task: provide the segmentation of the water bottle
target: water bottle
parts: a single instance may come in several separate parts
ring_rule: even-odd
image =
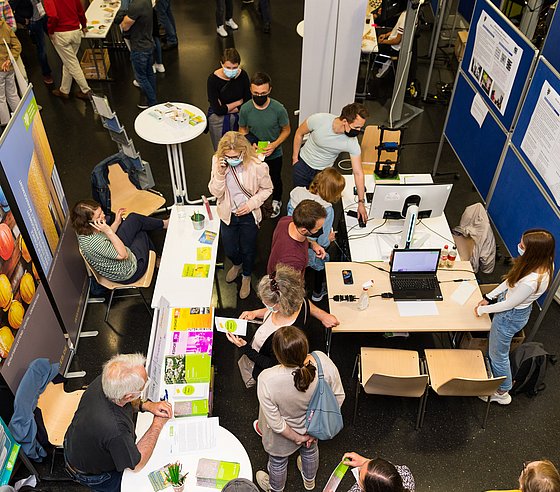
[[[457,251],[455,246],[453,246],[450,252],[449,252],[447,260],[447,264],[448,268],[453,268],[453,266],[454,266],[457,254]]]
[[[444,268],[445,267],[447,266],[447,262],[449,253],[449,249],[448,245],[445,245],[441,252],[439,266]]]
[[[362,289],[363,289],[359,299],[358,308],[360,310],[364,310],[368,308],[369,304],[369,288],[373,285],[373,281],[369,280],[362,285]]]

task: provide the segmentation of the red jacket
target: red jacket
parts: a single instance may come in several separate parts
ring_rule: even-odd
[[[87,27],[87,22],[83,7],[80,0],[44,0],[44,7],[48,17],[48,33],[52,34],[56,32],[62,32],[71,31]]]

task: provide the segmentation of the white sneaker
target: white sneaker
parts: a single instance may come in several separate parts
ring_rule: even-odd
[[[237,30],[239,27],[232,18],[229,18],[225,23],[225,25],[229,27],[233,30]]]
[[[376,78],[382,78],[390,67],[392,62],[391,60],[387,60],[381,67],[377,73],[376,76]]]
[[[511,403],[512,399],[511,395],[507,392],[501,394],[497,392],[490,396],[490,402],[495,402],[501,405],[508,405]],[[483,401],[487,402],[488,397],[486,396],[479,396],[479,398]]]
[[[262,490],[266,492],[270,492],[269,474],[263,471],[257,471],[256,475],[256,479],[257,483]]]
[[[271,218],[275,218],[279,216],[281,211],[282,201],[274,200],[272,202],[272,210]]]
[[[140,88],[140,84],[135,80],[133,80],[133,85],[136,87]]]
[[[227,37],[228,35],[227,31],[225,30],[224,25],[220,25],[222,26],[217,27],[216,31],[218,35],[219,35],[222,37]]]
[[[301,455],[298,455],[297,460],[297,467],[300,472],[304,485],[305,490],[313,490],[315,487],[315,477],[311,480],[307,480],[303,475],[302,468],[302,464]]]
[[[155,63],[152,67],[153,72],[155,75],[156,71]]]
[[[163,64],[161,64],[155,63],[153,66],[154,72],[163,73],[165,72],[165,68]]]

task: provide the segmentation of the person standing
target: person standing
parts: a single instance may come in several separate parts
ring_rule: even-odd
[[[158,0],[155,7],[157,14],[157,18],[159,22],[164,29],[166,38],[166,42],[162,47],[163,50],[169,50],[176,49],[178,45],[178,41],[175,21],[171,7],[171,0]]]
[[[262,219],[261,206],[271,194],[273,186],[269,174],[267,165],[258,159],[254,150],[245,137],[237,132],[230,131],[223,136],[212,159],[211,179],[208,185],[209,191],[217,198],[217,209],[220,220],[220,234],[226,255],[233,264],[226,274],[226,282],[233,282],[242,272],[242,281],[239,295],[242,300],[249,296],[251,285],[251,276],[256,254],[256,244],[259,225]]]
[[[3,128],[9,123],[10,117],[10,110],[14,113],[20,101],[17,89],[14,70],[11,63],[5,42],[11,51],[15,61],[19,58],[21,51],[21,45],[15,34],[4,20],[0,18],[0,113],[0,124]]]
[[[280,364],[261,372],[257,384],[257,394],[259,402],[259,419],[258,426],[262,433],[262,444],[268,455],[268,473],[257,470],[256,477],[257,482],[264,491],[283,491],[287,478],[288,459],[294,452],[299,451],[297,463],[303,482],[304,489],[313,490],[315,486],[315,479],[319,464],[319,451],[316,439],[306,433],[306,413],[318,381],[315,355],[320,360],[325,381],[331,388],[340,406],[344,402],[345,395],[338,369],[325,353],[316,351],[310,354],[307,338],[300,329],[292,326],[285,326],[275,332],[272,343],[274,353]]]
[[[72,82],[73,78],[80,88],[75,94],[79,99],[89,100],[92,92],[87,82],[77,57],[83,34],[87,33],[87,20],[80,0],[44,0],[44,7],[48,17],[47,26],[50,38],[63,64],[62,77],[60,88],[52,91],[53,95],[66,99],[70,97]]]
[[[489,357],[494,377],[506,376],[505,380],[494,395],[490,396],[490,401],[504,405],[508,405],[512,399],[509,391],[513,386],[509,355],[510,346],[513,336],[521,330],[527,323],[531,313],[532,305],[547,289],[554,272],[555,240],[551,233],[543,229],[534,229],[524,232],[518,245],[519,256],[513,260],[513,266],[505,276],[502,283],[484,297],[475,308],[475,316],[481,316],[485,314],[494,313],[489,338]],[[486,401],[489,397],[478,397]]]
[[[268,165],[271,178],[274,186],[272,207],[274,211],[270,218],[275,218],[280,214],[282,203],[282,197],[283,187],[281,177],[282,161],[283,157],[282,144],[288,137],[291,131],[288,114],[284,106],[276,100],[270,97],[272,87],[269,75],[258,71],[251,79],[250,88],[252,99],[241,106],[239,113],[239,132],[247,136],[248,140],[256,147],[259,141],[269,143],[262,152]]]
[[[217,34],[222,37],[227,37],[228,33],[225,28],[226,26],[235,31],[240,27],[234,22],[233,16],[233,0],[216,0],[216,16]]]
[[[153,25],[153,12],[151,0],[133,0],[128,7],[127,11],[123,13],[124,17],[120,23],[122,30],[127,33],[130,41],[130,58],[136,80],[145,97],[147,102],[141,102],[138,106],[141,110],[157,104],[156,87],[156,78],[153,69],[154,62],[153,59],[154,43],[152,35]]]
[[[308,187],[317,173],[328,167],[332,167],[336,159],[341,152],[349,152],[354,177],[358,200],[358,215],[366,223],[368,218],[365,206],[365,187],[360,148],[357,137],[364,127],[366,119],[369,115],[367,110],[362,104],[352,103],[343,108],[340,117],[327,113],[316,113],[307,118],[298,128],[294,136],[292,160],[293,166],[293,187],[303,186]],[[307,141],[302,147],[303,137],[309,134]]]
[[[208,115],[208,128],[214,149],[217,150],[219,142],[223,135],[229,131],[238,131],[239,111],[244,102],[251,100],[250,83],[249,78],[246,72],[240,68],[241,58],[236,48],[226,48],[223,53],[221,59],[221,67],[209,75],[207,82],[207,92],[209,104]]]

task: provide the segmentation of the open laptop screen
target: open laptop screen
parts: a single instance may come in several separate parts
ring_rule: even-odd
[[[431,249],[418,250],[410,249],[406,250],[402,249],[395,249],[393,252],[393,258],[391,268],[391,272],[406,273],[435,273],[437,270],[439,260],[440,250],[438,249],[431,250]]]

